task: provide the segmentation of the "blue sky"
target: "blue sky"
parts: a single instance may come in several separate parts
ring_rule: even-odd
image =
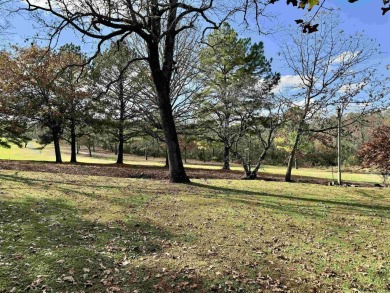
[[[382,57],[385,64],[390,64],[390,12],[383,16],[381,14],[382,0],[360,0],[352,4],[345,0],[326,0],[326,7],[340,8],[340,14],[344,23],[343,28],[348,34],[358,31],[363,31],[368,36],[376,40],[381,45]],[[262,40],[265,44],[266,56],[274,58],[274,69],[280,72],[284,75],[290,73],[278,56],[277,53],[279,49],[277,41],[280,35],[277,33],[265,36],[258,34],[255,30],[252,32],[246,29],[241,29],[237,28],[242,37],[250,37],[255,41]],[[277,25],[282,28],[294,24],[295,19],[302,18],[306,11],[292,6],[286,6],[285,1],[281,0],[275,4],[270,6],[269,11],[277,16],[276,21],[278,22],[265,20],[265,28]],[[29,44],[32,40],[25,41],[33,36],[38,30],[33,28],[34,24],[29,20],[20,16],[14,16],[11,20],[13,34],[10,38],[10,42],[22,44],[23,43]],[[80,44],[79,38],[72,32],[67,32],[61,38],[59,44],[60,45],[70,42]],[[83,45],[84,51],[92,53],[93,46],[89,45]]]
[[[348,34],[352,34],[356,32],[364,32],[365,35],[376,40],[381,47],[381,58],[384,64],[390,64],[390,12],[383,16],[381,9],[383,2],[380,0],[360,0],[352,4],[345,0],[327,0],[325,8],[339,8],[340,17],[343,22],[343,29]],[[263,41],[265,46],[265,52],[268,58],[273,58],[274,69],[284,74],[290,74],[289,70],[285,67],[283,62],[277,54],[279,50],[278,41],[280,37],[281,33],[277,33],[265,36],[242,29],[240,32],[242,36],[250,37],[255,41]],[[269,11],[277,15],[277,22],[269,22],[267,26],[278,25],[281,29],[289,25],[295,25],[294,19],[302,19],[306,12],[301,9],[296,9],[291,6],[286,6],[283,0],[271,6]]]

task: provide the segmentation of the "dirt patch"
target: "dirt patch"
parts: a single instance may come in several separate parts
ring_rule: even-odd
[[[122,164],[124,165],[110,164],[104,164],[78,163],[74,164],[68,163],[58,164],[50,162],[0,160],[0,169],[9,170],[56,173],[73,174],[96,176],[119,177],[124,178],[139,178],[165,180],[169,180],[169,172],[166,168],[153,166],[141,166]],[[241,179],[244,172],[237,171],[198,169],[187,168],[186,170],[188,177],[195,179]],[[311,177],[293,176],[293,182],[306,183],[325,185],[330,185],[331,180]],[[265,173],[260,172],[258,176],[257,180],[274,181],[284,181],[284,175]],[[345,182],[345,186],[360,187],[374,187],[374,184],[357,182]]]

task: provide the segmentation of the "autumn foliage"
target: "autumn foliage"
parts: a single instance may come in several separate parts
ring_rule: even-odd
[[[358,153],[359,157],[363,160],[362,165],[365,167],[377,168],[381,173],[386,175],[390,173],[390,126],[383,125],[379,127],[374,130],[372,139],[368,142],[362,145]]]

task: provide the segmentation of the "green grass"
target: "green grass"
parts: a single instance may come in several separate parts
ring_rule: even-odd
[[[217,291],[272,292],[279,290],[294,292],[387,292],[390,285],[390,189],[351,188],[274,182],[229,180],[195,180],[191,185],[176,185],[163,181],[24,172],[0,171],[0,291],[67,292],[203,292]]]
[[[29,142],[26,148],[20,148],[14,145],[11,145],[11,148],[0,148],[0,160],[21,160],[38,161],[42,161],[55,162],[55,157],[54,146],[51,144],[42,149],[42,146],[34,142]],[[104,157],[101,156],[89,157],[85,148],[82,153],[78,157],[78,161],[88,163],[93,163],[104,164],[111,163],[115,162],[114,156],[110,156]],[[70,149],[68,145],[64,145],[62,148],[62,157],[63,161],[70,161]]]
[[[332,170],[328,168],[322,168],[324,169],[316,168],[300,168],[298,169],[293,169],[293,175],[302,176],[321,178],[337,181],[337,168],[334,169],[334,173],[332,175]],[[364,182],[373,183],[380,183],[381,179],[379,175],[366,172],[362,172],[358,173],[349,171],[342,172],[342,179],[348,181]],[[284,175],[286,172],[286,167],[278,166],[272,166],[266,165],[263,169],[264,172],[274,174],[280,174]]]
[[[13,145],[11,149],[0,148],[0,160],[18,160],[47,161],[54,162],[55,158],[53,145],[49,145],[41,151],[38,144],[30,141],[27,148],[19,148]],[[93,157],[89,157],[88,150],[84,147],[78,157],[78,161],[86,163],[108,164],[116,162],[116,156],[112,153],[93,153]],[[293,171],[293,175],[313,177],[333,180],[337,181],[337,173],[332,173],[331,169],[327,168],[300,168]],[[342,174],[343,180],[355,182],[381,183],[381,179],[379,175],[366,172],[353,172],[349,171]],[[125,163],[133,165],[144,166],[159,166],[161,167],[165,165],[165,158],[160,158],[148,157],[148,160],[139,156],[125,155]],[[214,170],[220,170],[222,165],[217,163],[203,162],[190,160],[188,164],[184,164],[186,168],[200,168]],[[279,174],[284,175],[286,171],[286,167],[282,166],[274,166],[266,165],[259,171],[269,174]],[[64,162],[70,161],[70,149],[68,145],[62,145],[62,157]],[[243,171],[242,165],[237,164],[232,164],[231,170]]]

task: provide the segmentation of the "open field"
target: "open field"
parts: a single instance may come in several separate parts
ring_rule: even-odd
[[[47,161],[51,162],[55,161],[54,150],[52,144],[42,150],[38,149],[39,145],[35,143],[30,142],[26,148],[19,148],[14,146],[10,149],[0,148],[0,160],[19,160],[42,161]],[[89,157],[87,149],[84,147],[78,156],[78,161],[86,163],[107,164],[115,163],[116,159],[114,153],[102,152],[93,153],[93,157]],[[337,173],[332,173],[331,169],[309,168],[300,168],[297,170],[293,169],[293,175],[306,177],[313,177],[331,180],[337,180]],[[343,180],[354,182],[381,183],[381,179],[379,175],[363,172],[343,172]],[[150,166],[161,167],[165,165],[165,159],[149,157],[146,161],[144,157],[125,155],[125,163],[138,166]],[[189,160],[185,167],[188,168],[217,170],[221,169],[221,164],[208,162],[204,163],[199,161]],[[266,165],[259,171],[268,174],[284,175],[286,170],[285,166],[272,166]],[[69,161],[70,157],[70,149],[68,145],[62,146],[63,162]],[[243,171],[243,167],[237,164],[232,164],[232,170],[239,171]]]
[[[233,291],[250,292],[387,292],[390,288],[390,189],[349,188],[275,182],[230,180],[196,180],[190,185],[174,185],[164,181],[31,172],[0,171],[0,291],[63,292],[229,292]]]

